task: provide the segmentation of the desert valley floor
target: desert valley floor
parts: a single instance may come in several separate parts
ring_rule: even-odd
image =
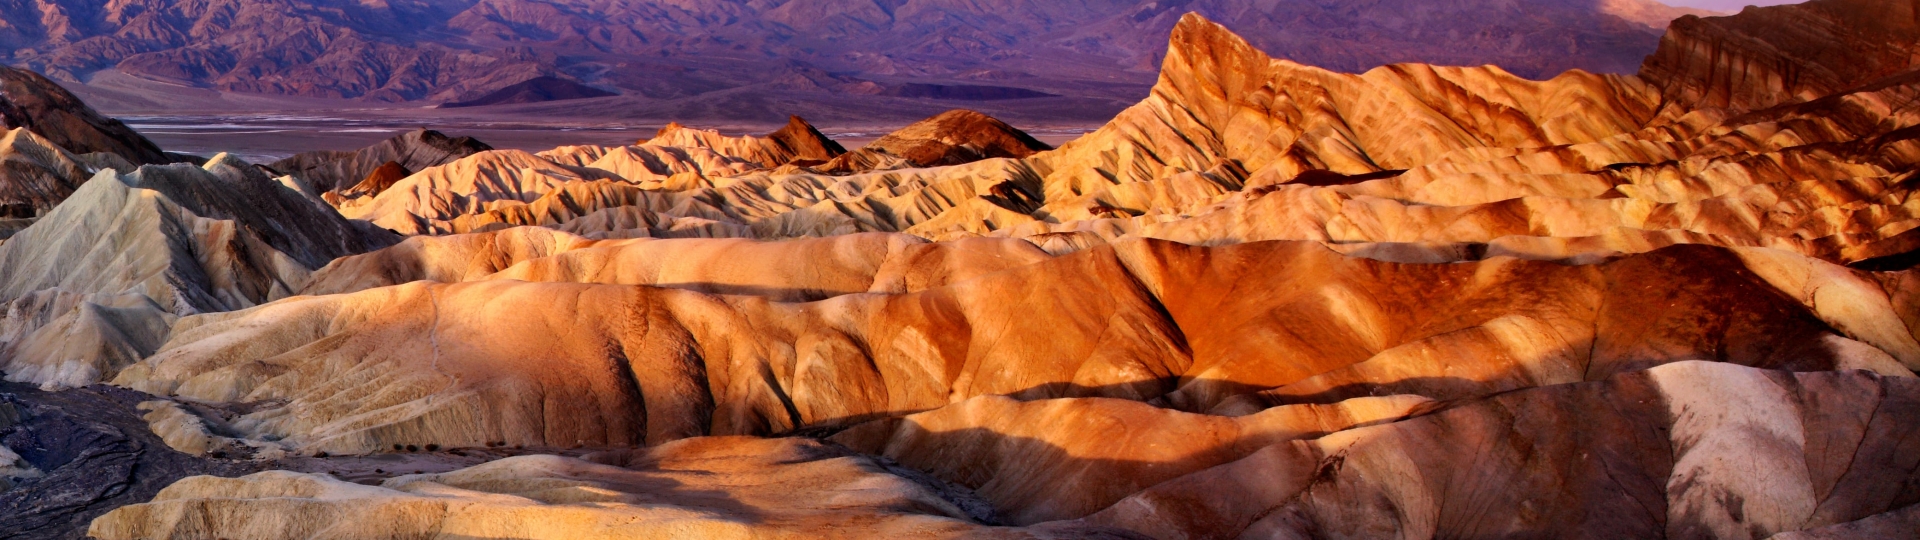
[[[678,123],[642,133],[608,129],[604,143],[545,147],[454,130],[417,129],[354,151],[189,155],[150,139],[32,70],[0,69],[0,373],[0,537],[133,539],[1093,538],[1918,538],[1920,527],[1920,0],[1816,0],[1674,21],[1635,75],[1570,72],[1535,81],[1499,68],[1398,63],[1351,74],[1272,58],[1228,27],[1192,13],[1178,19],[1150,95],[1085,135],[1057,125],[1032,134],[986,114],[956,109],[875,137],[818,129],[800,116],[764,135],[738,136]]]

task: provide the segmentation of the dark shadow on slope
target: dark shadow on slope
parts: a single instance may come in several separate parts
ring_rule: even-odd
[[[154,397],[135,391],[102,385],[54,392],[42,391],[23,384],[0,381],[0,442],[47,476],[25,480],[12,490],[0,491],[0,536],[11,538],[82,539],[91,520],[119,506],[149,501],[159,490],[181,478],[196,475],[238,476],[259,471],[263,464],[194,457],[173,450],[151,431],[134,406]]]

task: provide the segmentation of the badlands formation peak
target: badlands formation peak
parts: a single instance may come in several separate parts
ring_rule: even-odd
[[[909,121],[939,112],[957,98],[1018,117],[1084,121],[1103,120],[1146,85],[1163,56],[1165,37],[1185,12],[1200,12],[1240,30],[1277,56],[1348,73],[1406,61],[1456,65],[1497,64],[1528,77],[1545,77],[1570,69],[1629,74],[1656,48],[1667,22],[1690,12],[1647,0],[1383,0],[1360,4],[1298,0],[1078,0],[1054,3],[1025,0],[715,0],[571,0],[560,2],[513,0],[118,0],[38,0],[0,5],[0,52],[11,65],[27,66],[67,83],[87,82],[90,97],[130,109],[203,108],[178,92],[181,86],[228,92],[429,104],[469,104],[570,117],[645,119],[697,117],[759,122],[786,111],[845,122]]]
[[[54,390],[3,397],[40,410],[112,401],[152,447],[130,453],[217,475],[135,482],[149,498],[79,507],[58,535],[104,538],[604,538],[679,535],[727,537],[1283,538],[1468,537],[1740,538],[1915,535],[1915,456],[1904,443],[1920,412],[1919,208],[1912,203],[1920,82],[1899,20],[1855,23],[1912,7],[1909,0],[1819,0],[1677,23],[1638,76],[1573,72],[1534,81],[1498,68],[1395,64],[1353,74],[1277,59],[1199,14],[1180,18],[1152,94],[1100,129],[1054,150],[981,113],[949,112],[848,151],[797,118],[772,135],[735,137],[676,125],[637,145],[498,151],[421,131],[369,149],[259,167],[222,155],[202,165],[99,166],[27,131],[10,137],[20,185],[53,186],[77,171],[99,171],[0,246],[5,377]],[[0,427],[18,482],[0,500],[50,500],[84,464],[39,413]]]
[[[825,172],[850,173],[892,166],[927,167],[962,164],[993,158],[1023,158],[1054,148],[995,118],[971,110],[954,110],[927,119],[893,132],[848,155],[842,156],[815,169]]]

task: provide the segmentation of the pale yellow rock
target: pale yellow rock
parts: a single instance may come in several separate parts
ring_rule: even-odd
[[[378,486],[357,485],[319,475],[272,471],[239,478],[191,477],[169,486],[150,502],[119,508],[93,521],[87,534],[102,540],[217,537],[233,539],[333,538],[345,540],[503,538],[569,540],[645,538],[945,538],[950,537],[1031,538],[1052,536],[985,528],[933,488],[892,474],[874,460],[812,441],[797,439],[706,438],[681,441],[627,455],[612,454],[594,458],[612,465],[556,456],[513,457],[454,472],[396,477]]]
[[[905,234],[866,233],[776,242],[735,239],[643,239],[595,241],[541,227],[517,227],[498,231],[434,237],[414,237],[387,249],[339,259],[318,271],[302,294],[317,295],[351,292],[421,280],[449,283],[489,279],[655,286],[720,294],[759,296],[778,301],[802,302],[861,292],[905,293],[937,287],[1045,260],[1050,257],[1025,239],[980,238],[936,244]]]
[[[176,317],[146,296],[138,293],[80,295],[55,289],[33,292],[6,304],[5,318],[0,318],[0,344],[0,369],[9,381],[30,383],[49,389],[83,386],[111,378],[119,369],[137,362],[159,348]]]

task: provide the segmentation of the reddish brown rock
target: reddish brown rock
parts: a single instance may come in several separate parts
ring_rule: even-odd
[[[1694,108],[1721,107],[1744,111],[1812,100],[1898,74],[1911,68],[1920,54],[1920,4],[1911,0],[1817,0],[1789,5],[1747,9],[1736,15],[1720,17],[1686,16],[1674,21],[1657,51],[1647,58],[1640,75],[1661,89],[1676,116]]]
[[[448,163],[493,148],[471,137],[449,137],[439,132],[422,128],[402,134],[365,148],[349,152],[333,151],[308,152],[277,161],[268,166],[275,171],[300,177],[321,191],[351,191],[359,193],[351,183],[367,179],[390,162],[409,173]]]
[[[845,174],[883,168],[947,166],[994,158],[1025,158],[1052,147],[997,119],[974,111],[954,110],[913,124],[890,133],[860,149],[812,169],[829,174]]]
[[[102,116],[56,83],[34,72],[12,68],[0,68],[0,128],[27,128],[66,151],[80,153],[109,152],[137,164],[157,164],[173,162],[159,147],[118,120]]]
[[[25,128],[13,128],[0,139],[0,218],[16,220],[39,217],[67,198],[82,183],[90,178],[89,169],[79,158]]]
[[[367,175],[364,179],[345,190],[342,196],[346,198],[367,197],[375,196],[396,184],[402,179],[413,173],[394,161],[388,161]]]

